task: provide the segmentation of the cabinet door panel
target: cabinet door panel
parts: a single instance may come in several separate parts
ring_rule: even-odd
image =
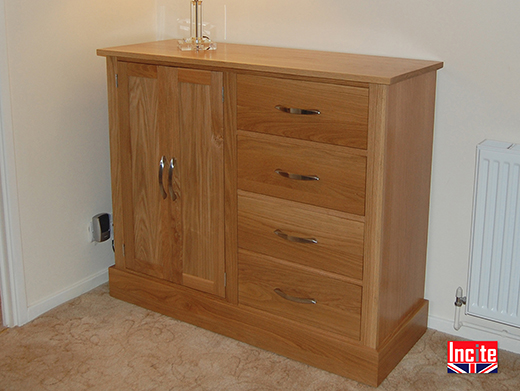
[[[180,69],[142,64],[120,62],[118,66],[119,78],[118,98],[121,145],[123,209],[125,267],[133,271],[184,285],[216,295],[225,296],[224,255],[224,186],[222,73]]]
[[[224,186],[223,139],[222,73],[188,70],[179,70],[179,137],[181,147],[179,165],[181,180],[182,215],[184,228],[183,247],[183,281],[184,285],[219,295],[224,297]]]
[[[123,160],[122,174],[124,191],[123,198],[123,218],[125,234],[125,264],[128,269],[155,277],[175,282],[180,282],[181,276],[179,247],[183,243],[176,239],[182,231],[180,209],[169,197],[163,198],[159,178],[159,167],[162,156],[165,156],[165,165],[162,177],[165,190],[167,186],[168,154],[171,143],[169,134],[172,127],[174,118],[169,114],[168,105],[174,96],[171,84],[165,83],[166,74],[162,68],[141,64],[119,63],[119,81],[120,87],[118,91],[119,102]]]

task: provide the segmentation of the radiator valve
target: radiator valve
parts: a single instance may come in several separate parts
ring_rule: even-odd
[[[466,296],[462,296],[463,292],[461,287],[459,287],[456,292],[456,300],[454,304],[458,307],[462,307],[462,305],[466,305]]]

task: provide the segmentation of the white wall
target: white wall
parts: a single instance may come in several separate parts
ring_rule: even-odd
[[[427,266],[426,296],[430,301],[430,327],[456,334],[452,326],[456,288],[461,285],[466,292],[472,204],[475,146],[486,138],[520,143],[520,22],[520,3],[516,0],[503,0],[499,2],[464,0],[297,0],[274,1],[205,0],[204,5],[204,20],[213,25],[212,40],[234,43],[256,44],[427,59],[445,61],[445,66],[438,74],[437,105],[434,150],[429,247]],[[189,18],[189,0],[158,0],[159,38],[179,37],[178,19]],[[458,334],[467,338],[499,340],[502,348],[520,351],[520,346],[516,340],[498,337],[487,330],[481,333],[464,326]],[[469,317],[462,320],[488,328],[509,329],[499,325]],[[519,335],[520,329],[508,328]]]
[[[516,0],[493,2],[466,0],[297,0],[274,1],[204,0],[205,21],[213,25],[210,36],[217,41],[256,44],[440,60],[445,61],[445,68],[439,71],[433,169],[430,232],[425,296],[430,300],[430,327],[453,333],[451,325],[455,289],[460,285],[466,290],[472,199],[475,145],[487,138],[520,143],[520,75],[518,71],[520,38],[520,3]],[[106,243],[95,246],[86,241],[86,222],[97,212],[110,209],[108,143],[104,60],[95,56],[95,48],[135,42],[181,37],[177,19],[189,18],[189,0],[5,0],[6,8],[9,78],[11,85],[12,125],[15,147],[23,257],[28,304],[31,308],[44,309],[47,300],[102,272],[113,261],[110,246]],[[520,351],[516,340],[498,337],[487,330],[498,325],[463,318],[486,328],[483,334],[463,326],[458,335],[476,339],[503,340],[501,347]]]
[[[10,85],[10,114],[14,149],[16,180],[8,185],[16,187],[19,217],[26,299],[29,319],[62,302],[106,280],[107,267],[114,262],[110,242],[95,245],[88,241],[87,226],[92,216],[99,212],[111,212],[105,59],[96,56],[96,48],[156,39],[156,0],[4,0],[6,28],[4,39],[7,43],[7,69],[1,69]]]

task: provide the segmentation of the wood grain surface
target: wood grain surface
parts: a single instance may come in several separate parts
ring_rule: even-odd
[[[110,272],[110,290],[114,296],[376,387],[426,330],[428,302],[423,298],[427,235],[436,74],[441,62],[219,43],[217,51],[178,52],[176,40],[171,40],[97,50],[99,55],[107,56],[116,265]],[[159,179],[159,161],[164,155],[167,164],[175,157],[171,188],[178,198],[163,197]],[[319,110],[320,115],[299,115],[276,109],[276,105],[305,110]],[[295,238],[314,239],[318,243],[298,243]],[[317,304],[301,303],[297,299],[314,299]],[[162,182],[169,186],[167,172],[163,172]]]
[[[362,222],[350,219],[348,214],[332,210],[247,192],[239,191],[238,206],[238,239],[240,247],[246,249],[326,271],[334,272],[361,281],[363,274],[364,226]],[[287,235],[302,238],[315,239],[318,243],[300,243],[287,240],[274,233],[278,230]]]
[[[224,247],[224,176],[223,136],[222,73],[196,70],[179,70],[179,135],[181,150],[178,164],[180,170],[182,194],[183,248],[183,281],[185,285],[198,289],[211,292],[221,296],[225,296],[224,277],[225,260]]]
[[[248,132],[238,131],[238,184],[240,189],[325,207],[359,215],[363,215],[365,206],[365,185],[366,157],[350,153],[346,148]],[[294,174],[320,177],[315,181],[303,181],[286,178],[276,173],[278,169],[285,172]]]
[[[290,319],[358,340],[360,333],[361,303],[361,287],[347,282],[332,274],[319,273],[309,268],[300,267],[280,260],[244,250],[239,250],[239,303]],[[279,289],[285,294],[295,298],[315,300],[315,304],[301,304],[279,296],[274,289]]]
[[[224,71],[240,71],[276,73],[287,76],[303,78],[317,78],[339,82],[345,82],[391,84],[442,68],[443,63],[439,61],[420,60],[347,53],[342,53],[295,49],[223,43],[218,43],[218,49],[214,51],[179,51],[177,40],[166,40],[101,49],[96,52],[101,56],[112,56],[156,63],[166,65],[209,68]]]
[[[367,145],[368,110],[368,89],[338,85],[288,80],[277,78],[246,75],[238,75],[237,93],[238,97],[237,112],[237,123],[239,129],[259,132],[307,140],[366,149]],[[292,109],[311,110],[318,111],[320,114],[293,114],[280,111],[276,106]]]

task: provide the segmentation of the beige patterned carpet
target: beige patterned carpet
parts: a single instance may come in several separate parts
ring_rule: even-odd
[[[52,390],[74,391],[79,390],[143,391],[196,390],[254,391],[277,390],[311,390],[316,391],[369,390],[373,388],[308,366],[112,298],[108,294],[108,285],[104,285],[51,311],[23,327],[3,330],[0,334],[0,391],[21,390],[25,391]],[[499,357],[499,374],[475,375],[446,374],[446,346],[450,336],[430,329],[426,334],[381,385],[377,390],[457,390],[520,390],[520,356],[501,350]]]

